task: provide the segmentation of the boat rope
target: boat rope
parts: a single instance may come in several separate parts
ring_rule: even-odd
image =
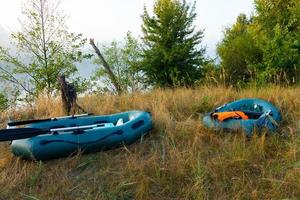
[[[267,114],[268,119],[272,122],[271,123],[278,127],[279,125],[273,117],[269,114]]]

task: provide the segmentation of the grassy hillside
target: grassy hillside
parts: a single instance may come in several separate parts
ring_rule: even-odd
[[[133,145],[95,154],[81,155],[49,161],[44,163],[21,160],[11,155],[8,144],[1,144],[0,149],[0,199],[52,199],[85,199],[89,200],[100,199],[196,199],[295,199],[300,198],[300,138],[296,131],[300,120],[300,88],[292,88],[270,87],[263,89],[252,89],[236,91],[231,89],[205,87],[197,89],[156,90],[145,94],[125,95],[120,97],[110,96],[88,96],[80,99],[80,104],[90,112],[98,114],[105,114],[134,109],[152,111],[155,127],[149,135]],[[283,120],[278,136],[255,136],[251,138],[247,138],[241,133],[228,134],[215,132],[204,127],[199,118],[203,114],[226,102],[245,97],[259,97],[270,101],[280,108],[283,116]],[[41,97],[35,107],[11,113],[16,119],[37,118],[62,115],[58,100],[48,101]],[[7,118],[3,113],[2,122]]]

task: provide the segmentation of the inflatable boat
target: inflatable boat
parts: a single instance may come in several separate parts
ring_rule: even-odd
[[[203,121],[204,125],[208,127],[216,130],[231,131],[241,130],[248,136],[252,135],[255,130],[259,133],[265,131],[269,133],[275,133],[276,130],[281,119],[281,115],[279,111],[275,106],[265,100],[253,98],[251,99],[243,99],[229,103],[219,107],[212,112],[204,116]]]
[[[23,128],[16,128],[1,130],[0,133],[0,140],[12,140],[11,147],[13,154],[26,159],[45,160],[66,156],[67,156],[79,150],[85,152],[93,152],[105,150],[125,144],[131,144],[151,130],[152,124],[151,113],[140,111],[130,111],[117,114],[101,116],[75,116],[59,118],[26,121],[28,124]],[[22,125],[22,122],[13,122],[8,123],[9,127],[16,125]]]

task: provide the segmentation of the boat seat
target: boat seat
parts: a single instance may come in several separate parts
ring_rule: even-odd
[[[96,124],[94,125],[99,125],[98,127],[94,127],[97,128],[110,127],[114,127],[114,124],[112,123],[102,123],[100,124]]]
[[[112,123],[104,123],[104,127],[114,127],[114,124]]]
[[[124,123],[122,118],[121,118],[117,121],[116,126],[118,126],[125,124]]]

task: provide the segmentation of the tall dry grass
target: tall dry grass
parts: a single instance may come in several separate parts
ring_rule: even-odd
[[[79,102],[87,111],[97,114],[106,114],[135,109],[151,111],[154,119],[154,128],[148,136],[130,146],[99,153],[84,155],[78,154],[72,157],[54,160],[42,163],[22,160],[12,156],[9,152],[9,144],[2,144],[0,151],[0,199],[140,199],[144,200],[162,199],[300,199],[300,138],[297,132],[300,118],[300,88],[290,88],[272,87],[260,89],[235,90],[221,87],[203,87],[195,89],[155,90],[145,94],[124,95],[119,97],[113,96],[88,96],[81,98]],[[251,138],[247,138],[241,133],[228,134],[215,132],[204,127],[201,122],[199,116],[226,102],[247,97],[256,97],[265,99],[275,104],[281,111],[284,118],[277,136],[255,136]],[[62,115],[59,100],[48,100],[44,98],[40,98],[34,107],[9,113],[16,119],[49,117]]]

